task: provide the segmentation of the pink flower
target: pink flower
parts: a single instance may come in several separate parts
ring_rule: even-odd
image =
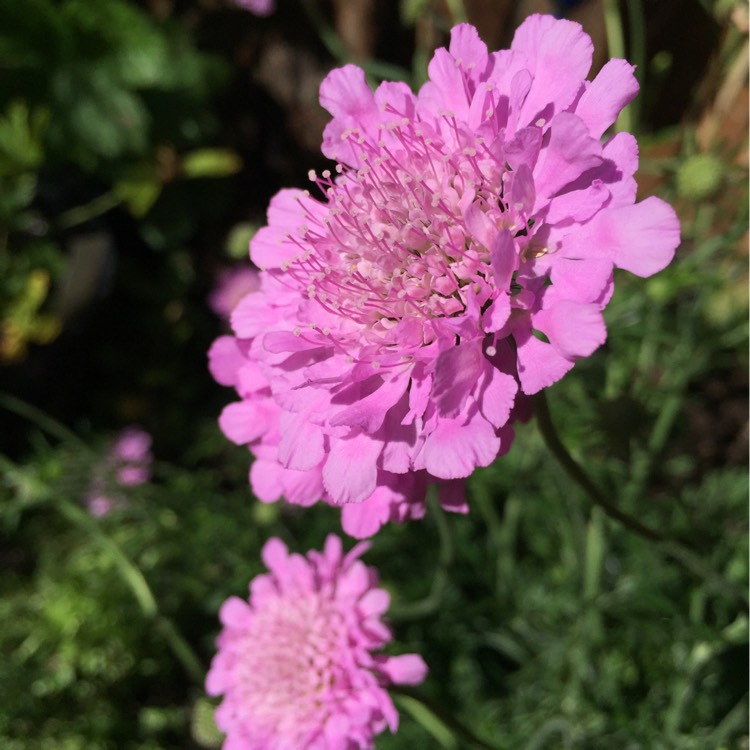
[[[241,399],[224,410],[219,423],[231,441],[248,445],[256,458],[250,481],[261,500],[285,496],[303,505],[320,498],[338,505],[359,504],[362,527],[372,530],[385,520],[418,516],[424,511],[422,486],[433,479],[455,484],[509,449],[513,421],[526,398],[560,379],[579,358],[591,355],[607,338],[602,312],[612,294],[615,266],[646,277],[668,265],[679,242],[679,224],[673,209],[655,196],[636,204],[637,141],[627,132],[600,139],[638,89],[631,65],[611,59],[592,82],[585,79],[592,59],[592,42],[577,23],[539,15],[528,18],[517,31],[510,49],[490,54],[469,24],[452,29],[450,48],[437,50],[429,66],[429,80],[416,95],[403,83],[383,83],[372,93],[361,69],[351,65],[332,71],[321,86],[321,103],[333,116],[324,133],[323,154],[336,161],[335,173],[310,174],[323,200],[300,190],[283,190],[271,200],[267,224],[251,241],[251,259],[262,270],[260,290],[245,297],[231,316],[235,337],[218,340],[209,355],[218,382],[235,387]],[[465,509],[453,484],[444,487],[458,509]]]
[[[274,12],[276,5],[275,0],[234,0],[235,4],[259,16],[268,16]]]
[[[217,277],[215,285],[208,299],[209,305],[212,311],[221,318],[228,319],[233,310],[246,294],[255,291],[259,288],[260,282],[258,271],[248,264],[222,270]]]
[[[148,482],[151,477],[151,465],[153,458],[151,451],[151,436],[139,427],[131,426],[122,431],[112,445],[104,461],[96,467],[84,499],[91,515],[99,517],[109,514],[115,507],[126,505],[126,500],[117,488],[137,486]]]
[[[390,604],[387,592],[377,587],[377,573],[358,559],[369,545],[361,543],[344,555],[340,538],[330,534],[322,553],[311,551],[305,556],[290,554],[282,541],[274,537],[263,546],[262,557],[270,572],[252,579],[248,603],[233,596],[221,606],[220,617],[223,627],[217,641],[218,650],[205,681],[208,694],[225,696],[215,715],[218,727],[227,735],[223,750],[356,750],[373,747],[373,737],[387,728],[396,731],[399,717],[385,688],[390,684],[417,684],[423,680],[428,669],[419,655],[386,656],[372,653],[389,643],[392,635],[381,619]]]

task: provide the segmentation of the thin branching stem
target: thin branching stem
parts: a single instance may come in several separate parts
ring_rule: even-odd
[[[557,459],[566,472],[586,494],[590,500],[612,518],[618,521],[629,530],[654,543],[661,552],[678,563],[686,570],[706,582],[712,589],[737,602],[746,611],[749,607],[748,599],[741,589],[710,568],[701,557],[685,546],[644,524],[619,508],[607,498],[568,451],[562,442],[552,421],[545,394],[541,392],[535,398],[535,412],[540,432],[548,449]]]
[[[665,539],[662,534],[647,526],[623,511],[611,502],[599,489],[584,470],[571,455],[562,442],[552,421],[544,390],[535,396],[535,413],[541,434],[549,450],[558,460],[568,474],[584,491],[593,503],[598,506],[608,515],[617,520],[632,531],[651,541],[660,542]]]

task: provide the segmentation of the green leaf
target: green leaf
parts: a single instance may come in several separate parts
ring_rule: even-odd
[[[114,193],[121,198],[128,208],[132,215],[138,218],[145,216],[156,201],[161,193],[163,187],[161,181],[152,166],[148,164],[138,164],[128,170],[125,176],[114,183],[113,188]]]
[[[42,140],[49,121],[49,112],[42,108],[31,110],[25,101],[16,100],[8,106],[5,116],[0,117],[0,174],[8,174],[26,170],[36,169],[42,162],[44,155]]]
[[[216,725],[214,717],[215,706],[208,699],[198,699],[193,706],[191,717],[191,733],[192,737],[196,743],[203,747],[210,748],[217,748],[221,746],[224,736],[220,731]]]
[[[149,115],[139,97],[121,86],[104,70],[91,70],[81,64],[63,69],[54,74],[52,84],[55,101],[55,115],[50,126],[50,137],[57,151],[86,168],[92,168],[99,159],[113,159],[129,154],[142,153],[147,149],[150,120]]]
[[[441,746],[447,750],[455,750],[458,746],[456,739],[450,729],[424,704],[411,696],[403,695],[397,695],[395,698],[396,702],[420,724]]]
[[[224,149],[205,148],[193,151],[185,155],[182,161],[183,172],[187,178],[200,178],[207,177],[212,178],[229,176],[239,171],[242,167],[242,161],[236,153],[230,150]]]

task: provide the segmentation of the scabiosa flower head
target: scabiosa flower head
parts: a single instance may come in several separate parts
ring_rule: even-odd
[[[449,48],[437,50],[429,66],[429,80],[416,95],[403,83],[384,83],[371,92],[361,69],[351,65],[332,71],[321,86],[321,103],[334,116],[324,132],[323,153],[336,162],[334,170],[310,175],[320,197],[301,190],[283,190],[271,200],[267,224],[251,241],[251,259],[262,270],[260,290],[244,299],[231,315],[235,338],[217,343],[210,356],[218,381],[235,386],[242,400],[226,408],[220,422],[228,438],[249,446],[257,458],[250,480],[260,498],[287,493],[291,484],[305,484],[304,501],[316,494],[335,504],[361,503],[359,534],[391,518],[423,513],[423,494],[417,490],[405,504],[396,497],[406,482],[459,481],[509,449],[513,422],[526,397],[557,381],[582,357],[589,356],[607,337],[602,312],[611,296],[615,266],[645,277],[668,265],[679,242],[679,225],[672,208],[655,196],[636,204],[637,143],[628,132],[600,139],[638,89],[631,65],[611,59],[592,82],[586,80],[592,60],[592,42],[577,23],[536,15],[520,25],[510,49],[490,54],[471,25],[454,27]],[[451,487],[455,508],[465,507]],[[379,496],[379,516],[370,510]]]
[[[113,508],[124,505],[126,501],[118,488],[138,486],[147,483],[151,477],[151,465],[153,458],[151,451],[151,436],[139,427],[133,426],[123,429],[111,446],[106,457],[94,472],[85,497],[86,505],[93,516],[104,516],[111,512]]]
[[[387,656],[375,653],[391,640],[391,633],[381,620],[389,604],[388,594],[377,586],[377,572],[358,559],[368,546],[362,542],[345,555],[339,537],[329,535],[322,553],[311,551],[305,556],[290,554],[281,540],[272,537],[265,545],[261,555],[270,572],[252,579],[248,603],[234,596],[224,603],[219,614],[223,627],[217,642],[218,648],[207,677],[206,688],[210,695],[224,695],[216,714],[217,726],[227,735],[223,750],[358,750],[373,747],[373,737],[387,728],[395,732],[399,718],[385,688],[390,684],[417,684],[423,680],[428,669],[419,655]]]

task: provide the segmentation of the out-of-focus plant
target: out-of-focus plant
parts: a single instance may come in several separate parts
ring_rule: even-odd
[[[100,2],[35,0],[23,5],[6,0],[0,3],[0,100],[10,102],[0,116],[0,363],[23,359],[28,343],[47,343],[59,333],[62,321],[46,300],[49,289],[65,270],[65,234],[121,204],[136,219],[143,219],[169,184],[180,180],[223,177],[235,173],[242,164],[231,150],[207,146],[217,129],[208,101],[227,75],[221,60],[198,51],[185,26],[174,20],[158,21],[139,8],[122,0],[104,0]],[[71,186],[64,192],[59,184]]]

